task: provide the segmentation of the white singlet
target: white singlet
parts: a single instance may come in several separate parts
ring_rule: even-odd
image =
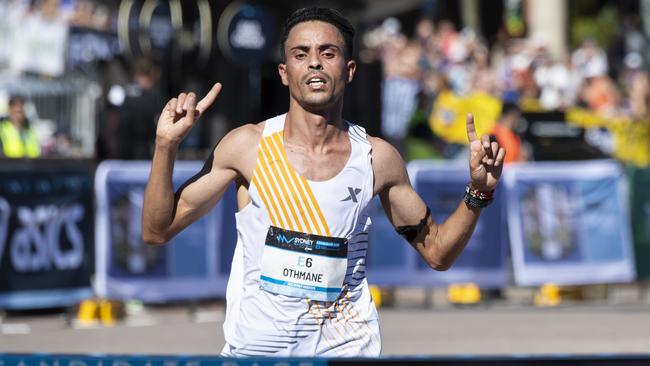
[[[248,190],[251,202],[236,214],[238,238],[226,293],[227,303],[224,331],[226,343],[221,355],[227,357],[250,356],[284,357],[288,356],[359,357],[377,357],[382,350],[377,312],[371,297],[365,275],[365,261],[368,245],[368,232],[371,222],[366,209],[373,195],[373,172],[371,162],[371,148],[364,129],[348,122],[348,133],[351,144],[351,154],[344,168],[334,177],[326,181],[310,181],[299,175],[288,162],[283,141],[285,114],[266,121],[259,146],[256,166]]]

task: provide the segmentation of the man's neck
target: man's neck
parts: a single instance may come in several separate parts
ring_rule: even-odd
[[[285,121],[284,134],[284,141],[294,145],[298,145],[309,150],[316,151],[321,150],[330,144],[336,142],[342,132],[346,130],[344,121],[341,115],[341,108],[332,108],[322,112],[310,112],[299,106],[291,105]]]

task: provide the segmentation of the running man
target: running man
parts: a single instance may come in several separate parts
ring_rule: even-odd
[[[227,289],[227,306],[224,330],[226,343],[222,356],[323,356],[328,357],[379,356],[381,344],[377,312],[370,295],[365,274],[365,261],[370,223],[367,207],[373,196],[379,195],[385,211],[398,232],[406,238],[433,269],[447,270],[464,248],[475,226],[482,208],[489,203],[501,173],[505,151],[487,136],[477,137],[471,115],[467,119],[467,131],[470,144],[470,180],[463,200],[453,214],[441,225],[433,221],[425,204],[410,185],[403,160],[393,147],[381,139],[368,136],[362,128],[341,118],[345,86],[353,80],[357,64],[351,59],[354,30],[349,22],[333,9],[309,8],[296,11],[287,19],[281,45],[283,62],[277,67],[282,83],[290,89],[289,112],[262,122],[240,127],[229,132],[216,147],[201,172],[174,194],[171,179],[177,148],[197,119],[213,102],[222,88],[218,82],[198,104],[193,93],[182,93],[168,102],[159,118],[152,167],[144,198],[142,235],[145,242],[162,244],[209,211],[219,200],[230,183],[236,182],[239,211],[236,215],[238,239]]]

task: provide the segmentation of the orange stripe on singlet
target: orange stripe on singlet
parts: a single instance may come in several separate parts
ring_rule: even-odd
[[[316,234],[309,219],[311,217],[313,223],[316,225],[315,217],[309,205],[308,205],[306,197],[299,185],[295,171],[291,166],[283,153],[282,144],[279,133],[275,133],[270,140],[269,143],[272,152],[275,158],[282,162],[282,164],[278,164],[285,180],[289,184],[289,189],[292,194],[293,201],[295,202],[299,217],[305,225],[308,233],[312,234]]]
[[[289,209],[289,210],[296,225],[297,231],[304,232],[301,217],[296,212],[297,209],[300,213],[300,209],[297,207],[297,196],[288,178],[288,176],[285,170],[285,162],[282,160],[280,155],[274,149],[272,138],[270,137],[263,139],[264,150],[268,151],[277,163],[272,165],[273,170],[283,195],[281,198]],[[291,201],[292,196],[296,204]],[[284,184],[280,179],[283,178]]]
[[[287,163],[294,178],[297,183],[297,187],[299,187],[299,191],[303,196],[303,201],[306,205],[307,201],[314,208],[315,214],[310,211],[309,212],[316,227],[319,235],[323,235],[332,236],[324,216],[307,180],[303,177],[297,174],[293,168]],[[286,155],[286,151],[283,147],[281,150],[285,163],[289,161]],[[274,137],[278,143],[283,145],[281,137],[281,132],[279,132],[277,137]],[[318,224],[324,229],[321,231]]]
[[[279,210],[275,202],[274,196],[273,196],[265,177],[259,163],[256,169],[258,179],[261,184],[260,188],[260,192],[262,197],[266,196],[271,205],[270,207],[264,198],[263,200],[265,203],[267,211],[271,217],[275,217],[276,226],[284,227],[285,225]]]
[[[262,164],[261,165],[263,170],[268,178],[268,182],[270,189],[270,193],[276,200],[279,204],[280,210],[283,214],[284,220],[286,224],[285,229],[297,231],[297,227],[293,224],[290,216],[287,210],[286,203],[283,197],[280,185],[281,184],[278,180],[277,173],[274,175],[270,169],[277,170],[273,162],[270,152],[266,149],[264,144],[260,143],[260,150],[261,154],[260,156]]]

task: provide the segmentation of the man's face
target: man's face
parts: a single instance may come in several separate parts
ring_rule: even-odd
[[[24,103],[20,101],[16,101],[18,102],[15,102],[9,106],[9,117],[14,123],[21,124],[24,122],[25,118]]]
[[[346,84],[352,81],[356,66],[355,61],[345,59],[345,42],[341,34],[336,27],[328,23],[319,21],[310,21],[297,24],[292,28],[285,44],[286,62],[278,66],[279,73],[283,84],[289,87],[290,96],[299,103],[304,109],[318,111],[334,105],[342,98]]]

